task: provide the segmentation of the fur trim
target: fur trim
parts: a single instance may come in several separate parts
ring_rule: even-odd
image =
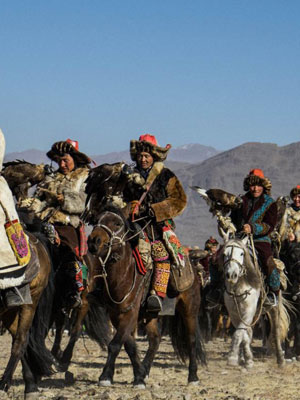
[[[17,278],[7,278],[1,279],[0,277],[0,290],[1,290],[13,287],[20,286],[23,282],[25,278],[25,277],[24,273],[23,275]]]
[[[250,186],[253,186],[258,185],[263,187],[266,194],[270,194],[271,192],[272,185],[270,180],[267,178],[266,177],[262,178],[256,175],[247,175],[245,179],[244,178],[243,186],[245,191],[249,191]]]
[[[131,140],[130,143],[130,152],[131,158],[133,161],[137,161],[137,154],[142,152],[146,152],[151,154],[155,161],[164,161],[167,157],[168,151],[170,150],[171,146],[169,143],[165,148],[158,146],[146,141]]]
[[[58,161],[58,158],[64,156],[65,154],[69,154],[74,160],[77,166],[77,167],[81,167],[86,166],[91,163],[91,159],[85,154],[76,150],[74,146],[68,142],[66,141],[58,141],[60,142],[56,142],[52,145],[51,150],[46,153],[47,157],[56,162]]]
[[[290,197],[292,200],[294,196],[295,198],[295,196],[300,194],[300,185],[298,185],[292,189],[290,193]]]

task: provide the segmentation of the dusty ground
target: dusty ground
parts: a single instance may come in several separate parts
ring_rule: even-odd
[[[111,388],[102,388],[97,385],[99,375],[104,363],[106,355],[94,342],[87,338],[81,338],[77,344],[73,361],[69,370],[74,374],[75,382],[70,385],[66,384],[64,374],[58,373],[42,381],[41,386],[40,399],[52,399],[61,400],[68,399],[145,400],[160,399],[173,400],[192,400],[196,399],[205,400],[285,400],[300,399],[300,363],[296,361],[285,365],[282,369],[278,369],[274,358],[267,357],[260,355],[260,341],[254,341],[255,364],[252,370],[248,371],[242,368],[226,367],[226,355],[230,345],[222,339],[216,339],[206,345],[208,360],[208,368],[199,367],[200,384],[196,387],[187,385],[187,368],[179,363],[175,357],[168,338],[164,338],[154,364],[145,390],[132,389],[132,370],[127,357],[123,350],[116,362],[115,383]],[[22,380],[20,365],[14,375],[14,383],[8,394],[0,395],[0,399],[23,399],[24,386]],[[10,344],[9,334],[0,337],[0,365],[2,373],[7,361]],[[139,338],[138,343],[141,354],[145,354],[146,342],[143,338]],[[53,339],[49,336],[49,344]]]

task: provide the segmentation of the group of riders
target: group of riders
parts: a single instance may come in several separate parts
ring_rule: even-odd
[[[164,297],[166,296],[171,266],[174,261],[174,251],[172,255],[165,238],[171,235],[176,247],[177,261],[183,258],[185,250],[175,234],[173,218],[182,213],[187,203],[187,198],[181,183],[174,173],[163,165],[171,146],[160,147],[154,135],[146,134],[130,142],[130,157],[135,162],[134,171],[135,179],[125,187],[123,200],[130,205],[130,217],[132,221],[146,216],[151,222],[151,233],[144,235],[143,245],[148,242],[149,259],[153,269],[152,281],[146,305],[147,311],[156,313],[161,310]],[[79,151],[78,142],[68,139],[53,144],[47,156],[58,165],[58,169],[44,178],[37,186],[33,195],[18,205],[22,210],[27,209],[34,214],[36,220],[40,222],[41,229],[57,249],[61,265],[70,271],[70,275],[73,280],[73,290],[68,294],[71,308],[75,308],[81,305],[81,293],[84,289],[82,276],[83,258],[87,251],[87,244],[84,224],[81,218],[86,206],[86,198],[85,187],[92,161],[88,156]],[[268,295],[266,300],[275,305],[280,288],[280,276],[273,257],[271,235],[277,225],[277,205],[270,195],[272,185],[261,169],[256,168],[251,170],[244,180],[244,189],[246,193],[242,198],[242,206],[232,211],[230,217],[238,232],[248,235],[252,235],[260,266],[265,277]],[[296,186],[290,193],[292,204],[286,209],[279,232],[282,242],[300,240],[300,186]],[[210,291],[208,295],[215,300],[219,296],[221,273],[218,263],[219,242],[211,237],[204,245],[209,254],[202,261],[206,275],[210,277]],[[5,227],[8,222],[17,220],[18,216],[15,204],[11,194],[2,199],[4,190],[1,189],[0,225],[2,240],[7,234]],[[16,286],[5,290],[2,299],[8,307],[23,305],[28,297],[21,294]],[[16,249],[11,248],[11,257],[1,256],[0,272],[2,267],[12,267],[18,264]],[[4,137],[0,130],[1,136],[1,167],[4,155]],[[5,187],[5,194],[10,190],[1,176],[1,186]],[[5,253],[9,253],[10,240],[6,238]]]

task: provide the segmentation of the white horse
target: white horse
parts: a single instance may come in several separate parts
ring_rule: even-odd
[[[241,355],[244,359],[246,368],[251,368],[253,365],[253,357],[251,346],[253,327],[259,319],[262,312],[264,297],[263,282],[261,274],[249,253],[247,245],[248,236],[243,239],[230,239],[226,242],[222,251],[225,285],[224,301],[235,331],[233,335],[231,349],[228,356],[228,365],[239,365]],[[284,361],[284,355],[281,347],[281,343],[285,338],[287,334],[289,323],[289,317],[283,304],[281,295],[279,296],[278,306],[270,308],[265,311],[269,318],[271,328],[268,340],[270,345],[275,348],[278,365],[283,365]]]

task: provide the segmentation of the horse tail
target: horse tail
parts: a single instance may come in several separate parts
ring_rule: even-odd
[[[104,308],[98,304],[90,303],[88,312],[84,319],[83,323],[87,333],[90,338],[98,343],[103,350],[105,350],[111,338],[110,331],[109,318],[108,314]]]
[[[184,319],[177,309],[175,312],[175,316],[170,318],[170,332],[171,340],[175,353],[177,357],[181,362],[185,363],[189,355],[189,343],[188,341],[189,333],[186,325]],[[207,365],[205,348],[201,337],[200,328],[198,318],[196,318],[195,333],[195,344],[196,358],[199,363],[200,361],[202,365]]]
[[[278,309],[279,315],[279,324],[280,340],[283,342],[286,338],[287,337],[290,323],[290,320],[289,311],[292,311],[293,306],[291,302],[284,298],[280,291],[279,295],[279,299],[278,303],[279,311]]]
[[[25,360],[28,364],[31,370],[35,376],[49,376],[58,370],[59,370],[59,366],[53,355],[51,353],[47,348],[45,344],[45,340],[50,328],[52,309],[54,297],[54,273],[52,268],[49,278],[48,284],[44,290],[39,301],[35,314],[32,325],[29,332],[28,344],[24,356]]]

